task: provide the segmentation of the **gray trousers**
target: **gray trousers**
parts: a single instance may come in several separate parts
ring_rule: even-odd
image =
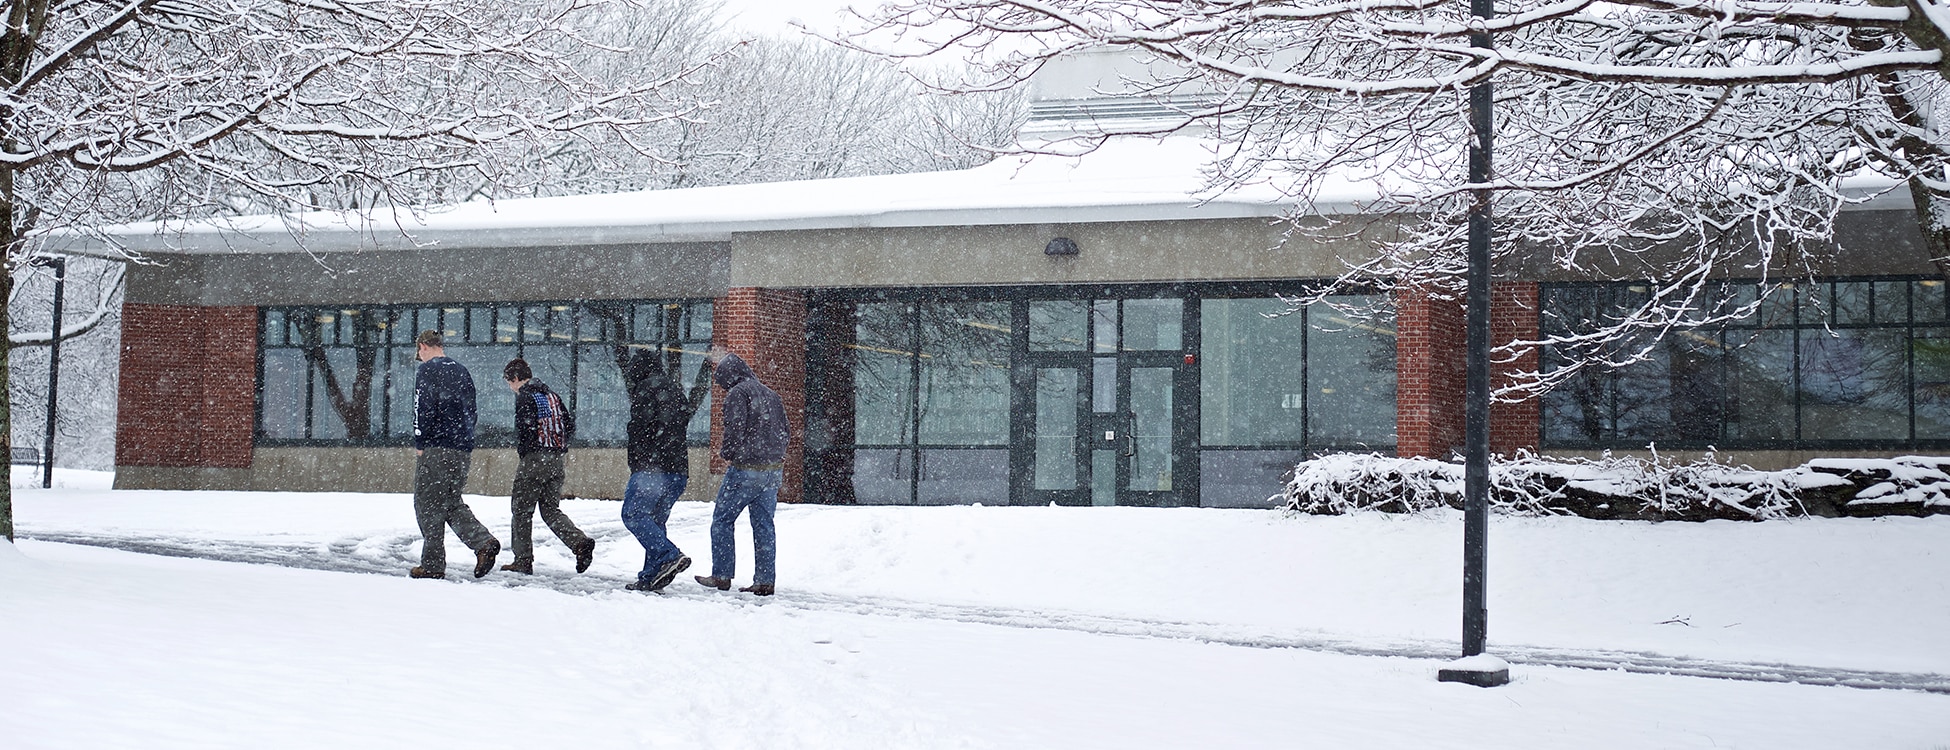
[[[450,526],[458,537],[471,549],[478,550],[491,543],[499,544],[488,529],[480,523],[461,495],[471,460],[470,452],[444,448],[426,448],[416,460],[414,490],[414,510],[424,541],[420,567],[430,572],[444,572],[446,567],[445,529]]]
[[[571,551],[590,540],[559,507],[564,476],[564,454],[537,450],[521,458],[515,475],[511,497],[512,513],[511,540],[515,563],[533,563],[532,516],[538,509],[545,524]]]

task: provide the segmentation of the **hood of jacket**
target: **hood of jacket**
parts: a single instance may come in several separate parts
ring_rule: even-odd
[[[663,369],[656,352],[648,350],[639,350],[633,353],[629,361],[627,377],[629,383],[635,384],[651,377],[664,374]]]
[[[713,375],[714,381],[722,388],[729,390],[745,380],[755,379],[755,374],[746,363],[735,354],[726,354],[716,366]]]

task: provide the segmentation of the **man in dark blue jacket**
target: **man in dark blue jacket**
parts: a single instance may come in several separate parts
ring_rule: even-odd
[[[694,576],[700,584],[721,590],[729,590],[735,570],[735,521],[749,508],[754,541],[755,572],[752,585],[739,590],[764,597],[774,594],[776,546],[774,516],[790,430],[780,396],[757,379],[754,372],[737,356],[713,346],[717,362],[713,380],[724,390],[721,456],[730,464],[717,496],[710,530],[712,553],[712,576]]]
[[[502,546],[479,521],[460,495],[471,460],[476,420],[476,393],[471,374],[459,363],[445,356],[443,339],[438,331],[426,330],[416,336],[417,356],[422,363],[416,372],[414,439],[417,455],[414,486],[414,509],[424,541],[420,564],[409,572],[413,578],[445,578],[445,530],[448,525],[477,556],[474,577],[482,577],[491,571]]]

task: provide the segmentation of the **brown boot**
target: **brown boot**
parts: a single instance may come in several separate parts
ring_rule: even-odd
[[[419,566],[415,566],[409,572],[410,577],[416,579],[444,579],[446,574],[442,571],[431,571]]]
[[[762,584],[754,583],[753,585],[739,589],[740,592],[753,594],[757,596],[770,596],[774,594],[774,584]]]
[[[488,543],[476,550],[477,564],[473,572],[475,578],[483,577],[493,570],[496,559],[501,549],[500,542],[491,539]]]
[[[501,566],[501,570],[530,575],[533,575],[533,564],[532,560],[526,561],[518,560]]]
[[[701,585],[717,589],[722,591],[729,590],[732,582],[728,579],[719,578],[707,576],[694,576],[694,579]]]

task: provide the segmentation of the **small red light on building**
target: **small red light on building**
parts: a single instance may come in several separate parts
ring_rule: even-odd
[[[1184,354],[1184,364],[1190,365],[1195,363],[1195,355],[1191,354]]]

